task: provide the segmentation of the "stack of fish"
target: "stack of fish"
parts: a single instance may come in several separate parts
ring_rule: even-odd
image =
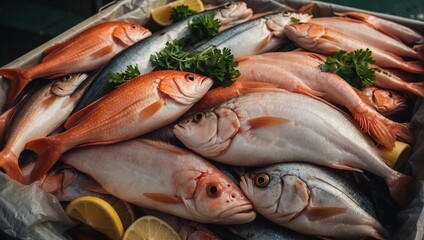
[[[212,46],[229,48],[236,58],[241,76],[231,87],[212,89],[212,78],[194,73],[169,70],[151,72],[150,55],[163,49],[166,43],[189,35],[188,24],[193,16],[152,34],[145,28],[128,23],[105,23],[87,30],[65,42],[49,48],[40,64],[22,69],[1,69],[0,74],[11,80],[7,104],[11,104],[31,79],[42,77],[53,78],[72,73],[88,72],[103,67],[84,81],[86,75],[71,75],[27,94],[1,116],[1,137],[5,142],[0,156],[0,165],[10,177],[22,183],[40,181],[41,188],[56,195],[63,202],[94,192],[110,194],[141,207],[156,210],[198,223],[179,223],[194,226],[199,223],[234,224],[227,232],[246,239],[305,239],[284,227],[306,235],[337,239],[390,238],[390,233],[383,225],[369,196],[339,170],[350,172],[369,172],[384,180],[393,200],[402,205],[408,202],[408,188],[412,178],[389,167],[378,151],[376,143],[392,149],[397,138],[413,143],[412,124],[392,121],[386,116],[402,112],[408,102],[397,91],[424,97],[423,82],[409,82],[397,71],[387,75],[388,70],[376,71],[376,85],[360,92],[334,73],[322,72],[319,66],[325,62],[326,56],[340,50],[371,49],[377,66],[383,68],[395,68],[415,74],[424,74],[421,47],[410,47],[424,36],[406,27],[361,13],[337,13],[337,17],[315,18],[305,13],[279,12],[252,17],[252,11],[243,3],[232,3],[210,10],[225,25],[220,34],[194,48],[200,51]],[[128,65],[138,65],[141,75],[114,89],[108,85],[108,72],[123,72]],[[37,155],[36,164],[23,174],[17,160],[24,149],[33,150]],[[180,142],[180,146],[145,138],[156,131],[171,131]],[[211,231],[199,225],[191,239],[219,239]],[[303,48],[290,52],[274,52],[291,41]],[[247,172],[228,176],[224,168],[234,170],[234,166],[254,168]],[[59,161],[69,166],[59,171],[48,171]],[[258,213],[278,225],[266,224]],[[407,62],[402,58],[415,59]]]

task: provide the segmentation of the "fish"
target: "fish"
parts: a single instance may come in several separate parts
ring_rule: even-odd
[[[25,149],[25,144],[31,141],[48,135],[62,125],[71,113],[73,109],[89,85],[89,81],[85,81],[88,75],[84,73],[80,73],[67,76],[55,81],[50,82],[39,90],[27,97],[17,105],[14,113],[10,120],[6,131],[5,144],[0,154],[0,165],[11,178],[21,183],[25,183],[18,163],[18,159],[21,153]]]
[[[150,61],[151,56],[165,48],[166,43],[189,36],[190,34],[189,24],[193,18],[213,13],[216,19],[230,26],[232,24],[227,20],[230,19],[234,22],[238,22],[239,20],[246,19],[246,14],[248,14],[252,11],[250,8],[246,8],[246,3],[242,2],[234,2],[236,3],[222,5],[221,7],[196,14],[162,29],[156,32],[148,38],[142,40],[128,48],[120,54],[111,59],[108,63],[93,76],[93,83],[87,91],[83,98],[74,110],[78,111],[113,90],[114,88],[109,82],[109,73],[115,73],[124,72],[129,65],[136,66],[138,69],[141,75],[152,71],[153,67]],[[226,25],[221,25],[222,27]]]
[[[306,52],[294,51],[292,52],[275,52],[258,55],[242,57],[236,60],[238,64],[237,68],[240,72],[242,78],[253,81],[260,81],[277,85],[289,91],[303,94],[314,97],[319,97],[333,104],[340,105],[346,107],[364,132],[370,135],[376,141],[382,145],[392,148],[397,136],[413,143],[412,125],[407,123],[401,124],[393,121],[383,116],[374,109],[372,104],[359,90],[352,88],[349,84],[336,74],[323,72],[320,70],[319,66],[324,63],[323,56]]]
[[[412,29],[403,25],[396,23],[392,21],[383,19],[375,16],[360,12],[334,12],[335,15],[342,17],[347,17],[360,20],[370,25],[379,31],[387,35],[393,37],[391,38],[399,39],[407,44],[413,44],[423,39],[423,35]]]
[[[302,161],[349,171],[368,171],[384,179],[390,191],[391,197],[400,204],[404,204],[407,200],[407,189],[411,182],[411,177],[391,169],[384,161],[374,144],[367,138],[345,113],[318,100],[302,94],[287,92],[262,92],[258,93],[252,93],[229,100],[209,110],[197,113],[175,125],[173,130],[176,137],[188,148],[206,158],[229,165],[240,166],[261,166],[283,162]]]
[[[3,146],[6,132],[7,128],[7,126],[10,120],[17,108],[15,105],[14,107],[10,108],[3,113],[2,114],[0,117],[0,146]]]
[[[109,144],[137,137],[166,125],[177,119],[181,116],[211,88],[214,82],[211,78],[192,73],[169,70],[152,72],[138,77],[121,85],[107,95],[83,109],[71,115],[65,123],[66,131],[59,134],[34,140],[26,144],[25,148],[31,150],[37,154],[37,162],[31,174],[31,181],[37,180],[47,172],[59,159],[62,154],[73,147],[103,144]]]
[[[293,19],[297,19],[300,22],[307,22],[313,17],[308,14],[303,14],[285,11],[263,16],[246,22],[226,30],[213,38],[194,48],[191,50],[202,51],[212,46],[214,46],[220,49],[229,48],[234,57],[257,54],[273,51],[278,49],[288,40],[285,35],[283,29],[288,25],[293,24]]]
[[[308,22],[320,25],[325,27],[342,33],[349,36],[354,39],[362,42],[369,45],[402,57],[408,57],[420,59],[423,59],[423,55],[401,42],[380,32],[369,25],[361,21],[354,19],[344,17],[320,17],[318,18],[313,18]]]
[[[161,142],[144,139],[135,139],[106,146],[102,145],[74,149],[62,155],[62,162],[75,168],[91,177],[107,191],[119,198],[140,207],[157,210],[186,219],[203,223],[232,224],[250,222],[255,218],[256,214],[252,209],[252,205],[239,188],[227,177],[206,160],[185,149]]]
[[[161,212],[155,210],[147,209],[140,209],[143,214],[157,217],[164,221],[172,227],[178,234],[182,240],[220,240],[221,238],[216,234],[209,229],[203,224],[181,218]]]
[[[367,44],[356,40],[347,35],[313,23],[297,23],[285,27],[284,31],[288,38],[289,38],[301,47],[307,50],[329,55],[333,54],[340,50],[344,50],[350,52],[359,49],[368,49],[372,51],[372,57],[378,66],[385,68],[398,68],[413,73],[424,74],[424,66],[422,61],[405,61],[401,58],[393,54]]]
[[[374,86],[369,86],[361,90],[369,99],[374,105],[378,112],[385,116],[389,116],[397,114],[404,111],[408,108],[407,101],[406,97],[392,90],[378,88]]]
[[[371,206],[370,202],[356,187],[352,182],[348,182],[328,169],[311,164],[303,163],[284,163],[263,168],[243,175],[240,184],[243,191],[252,202],[256,211],[270,220],[280,225],[304,234],[333,239],[360,239],[370,237],[377,239],[390,239],[390,233],[366,210],[367,206]]]
[[[131,45],[151,35],[149,30],[136,24],[124,22],[104,22],[89,28],[85,30],[66,41],[54,45],[46,49],[43,53],[43,57],[41,62],[33,66],[15,69],[0,69],[0,75],[8,79],[10,84],[5,105],[9,106],[27,84],[33,79],[42,77],[47,78],[58,78],[73,73],[89,72],[98,69],[108,61],[116,54]]]

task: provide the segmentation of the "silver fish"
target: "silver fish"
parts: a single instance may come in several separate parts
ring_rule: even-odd
[[[385,239],[390,236],[387,230],[370,214],[365,209],[372,204],[359,191],[354,184],[349,182],[325,168],[310,164],[302,163],[285,163],[267,167],[244,175],[241,179],[241,188],[252,202],[256,211],[272,221],[280,225],[304,234],[337,239],[360,239],[368,237],[379,239]]]

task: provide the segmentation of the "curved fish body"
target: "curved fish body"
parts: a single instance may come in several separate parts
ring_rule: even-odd
[[[320,18],[312,18],[309,22],[320,25],[325,27],[342,33],[351,37],[356,40],[380,49],[402,57],[410,57],[419,59],[423,59],[424,56],[420,53],[409,47],[403,43],[378,31],[364,22],[357,20],[348,18],[336,17],[324,17]]]
[[[87,74],[70,75],[59,80],[51,82],[39,90],[28,96],[17,106],[8,126],[4,148],[0,153],[0,165],[10,177],[24,184],[24,180],[18,164],[18,160],[20,153],[24,150],[25,144],[35,139],[47,136],[64,123],[89,85],[88,81],[83,82],[87,78]]]
[[[373,107],[369,105],[367,97],[362,96],[361,92],[353,88],[345,81],[336,74],[323,72],[320,70],[319,66],[324,63],[321,55],[305,52],[293,51],[295,52],[276,52],[259,55],[243,57],[240,59],[237,69],[241,72],[241,77],[253,81],[260,81],[275,84],[289,91],[300,93],[307,95],[320,97],[332,103],[346,107],[350,112],[363,131],[371,136],[379,143],[389,148],[393,147],[397,136],[412,141],[413,135],[408,124],[402,124],[394,122],[378,113]]]
[[[285,163],[268,167],[243,175],[241,181],[241,188],[252,202],[256,211],[277,224],[307,235],[312,235],[324,238],[345,239],[360,239],[370,237],[378,239],[386,239],[390,236],[386,229],[379,223],[373,215],[366,211],[371,204],[354,184],[326,169],[315,165],[303,163]]]
[[[377,111],[383,115],[388,116],[397,114],[407,109],[407,101],[406,97],[394,91],[386,89],[378,88],[374,86],[370,86],[365,88],[361,90],[364,95],[372,102]]]
[[[391,169],[384,161],[373,144],[368,139],[344,113],[322,102],[304,95],[289,92],[283,93],[271,93],[253,93],[232,99],[212,109],[205,112],[198,113],[174,126],[174,133],[185,146],[203,156],[222,163],[239,166],[262,166],[276,163],[298,161],[303,161],[338,169],[357,171],[365,170],[383,178],[390,189],[391,196],[400,203],[406,202],[407,187],[411,181],[410,177]]]
[[[357,12],[335,12],[335,15],[343,17],[347,17],[360,20],[372,26],[379,31],[383,33],[396,39],[399,39],[407,44],[413,44],[423,39],[424,37],[419,33],[412,29],[397,23],[387,20],[374,16],[365,13]]]
[[[108,144],[134,138],[164,126],[174,121],[184,114],[187,110],[205,94],[214,83],[211,78],[191,73],[168,70],[145,74],[123,84],[110,93],[99,100],[72,115],[65,123],[66,131],[59,134],[29,142],[25,147],[38,153],[37,163],[31,175],[33,181],[44,175],[57,161],[62,153],[76,146],[98,144]]]
[[[372,56],[378,66],[385,68],[398,68],[410,72],[420,74],[424,74],[424,65],[421,60],[415,61],[405,61],[401,58],[393,54],[354,39],[347,35],[313,23],[302,23],[300,24],[291,24],[284,29],[285,34],[294,42],[301,46],[303,48],[307,50],[329,55],[333,54],[340,50],[344,50],[350,52],[359,49],[364,49],[369,48],[372,52]]]
[[[113,58],[100,70],[93,76],[94,79],[92,84],[78,105],[75,110],[77,111],[83,108],[113,90],[114,87],[110,84],[108,74],[111,73],[124,72],[129,65],[137,66],[141,74],[145,74],[151,72],[153,68],[150,61],[151,56],[165,48],[166,43],[189,36],[190,34],[189,24],[194,17],[202,16],[208,14],[214,13],[216,18],[221,22],[225,23],[229,27],[233,22],[237,22],[241,20],[249,20],[245,17],[252,11],[250,8],[246,8],[246,3],[242,2],[237,2],[228,5],[224,5],[216,9],[205,11],[189,17],[184,20],[175,23],[161,30],[156,32],[151,36],[133,45]]]
[[[45,50],[43,59],[41,63],[30,67],[19,69],[0,69],[0,76],[3,76],[10,80],[10,86],[7,97],[6,106],[8,106],[28,83],[32,79],[43,77],[55,78],[67,75],[72,73],[89,72],[98,69],[108,61],[116,54],[134,43],[151,35],[150,31],[138,25],[125,22],[105,22],[89,28],[66,41],[52,46]]]
[[[93,146],[71,150],[62,156],[63,162],[87,174],[102,186],[108,192],[123,200],[142,207],[157,210],[183,218],[204,223],[211,223],[228,224],[251,222],[256,216],[252,210],[252,206],[238,187],[225,175],[204,159],[190,152],[168,144],[147,140],[137,139],[107,146]]]
[[[310,20],[312,16],[307,14],[284,12],[278,12],[254,19],[229,29],[223,32],[194,49],[200,51],[201,51],[213,46],[221,49],[225,48],[229,48],[235,57],[264,53],[276,50],[284,44],[287,40],[283,31],[286,26],[292,24],[292,19],[295,18],[300,20],[300,22],[306,22]]]

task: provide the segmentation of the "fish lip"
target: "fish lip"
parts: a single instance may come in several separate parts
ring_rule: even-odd
[[[227,222],[242,223],[246,223],[254,220],[256,216],[256,214],[253,210],[253,206],[250,202],[245,204],[236,206],[223,212],[218,215],[219,218],[224,218],[223,222],[224,221]]]

